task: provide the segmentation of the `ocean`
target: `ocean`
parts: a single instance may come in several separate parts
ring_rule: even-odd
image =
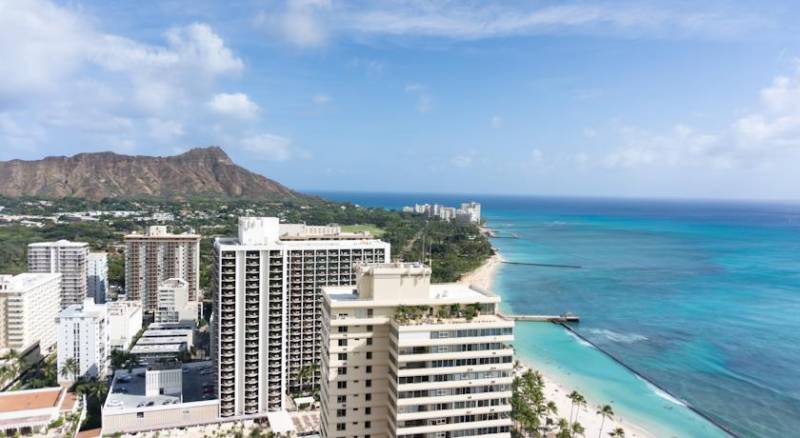
[[[326,198],[394,209],[417,202],[452,204],[473,200],[480,202],[487,225],[499,234],[492,242],[506,261],[580,266],[565,268],[502,264],[493,287],[502,298],[505,311],[521,314],[554,314],[573,312],[582,318],[574,328],[588,343],[555,325],[544,323],[518,323],[516,348],[522,358],[536,363],[559,382],[575,388],[599,403],[610,402],[623,417],[647,427],[659,436],[701,437],[726,435],[711,421],[739,436],[756,437],[800,436],[800,204],[747,202],[633,200],[408,194],[317,193]]]

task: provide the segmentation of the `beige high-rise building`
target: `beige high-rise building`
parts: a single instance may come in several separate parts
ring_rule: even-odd
[[[513,361],[513,321],[498,315],[499,296],[461,284],[430,284],[431,269],[419,263],[378,264],[357,266],[357,287],[327,287],[323,289],[323,342],[321,400],[321,432],[323,437],[400,437],[405,438],[510,437],[510,407]]]
[[[285,393],[312,388],[318,382],[321,347],[321,287],[331,285],[351,285],[355,283],[354,265],[361,262],[387,262],[390,256],[390,245],[366,234],[343,233],[338,226],[308,226],[300,224],[279,224],[278,218],[239,218],[239,238],[216,239],[213,278],[212,356],[217,372],[221,416],[254,415],[283,409]]]
[[[188,283],[190,301],[197,301],[199,278],[199,257],[201,236],[197,234],[170,234],[165,226],[150,226],[145,234],[130,234],[125,236],[125,285],[127,300],[141,300],[145,312],[153,313],[157,310],[158,289],[165,280],[172,278],[180,278]]]
[[[57,336],[57,319],[59,315],[62,277],[62,273],[24,273],[17,275],[0,275],[0,355],[12,349],[22,352],[32,347],[38,342],[42,354],[50,351],[55,347]]]
[[[75,304],[82,304],[88,295],[88,269],[89,247],[87,243],[81,242],[73,242],[65,240],[61,240],[54,242],[41,242],[28,244],[28,272],[35,273],[62,273],[61,293],[60,304],[63,309]]]

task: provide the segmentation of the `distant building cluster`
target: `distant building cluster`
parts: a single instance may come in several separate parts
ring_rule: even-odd
[[[445,221],[449,221],[454,220],[479,224],[481,220],[481,205],[476,202],[462,203],[459,208],[453,207],[449,207],[438,204],[416,204],[413,206],[407,206],[403,207],[402,211],[408,213],[424,214],[430,217],[437,217]]]
[[[324,438],[362,436],[430,437],[511,436],[510,400],[512,379],[514,321],[498,315],[499,296],[461,284],[430,284],[431,268],[420,263],[391,263],[391,245],[366,232],[348,233],[336,225],[285,224],[276,217],[239,217],[237,236],[215,238],[211,274],[211,316],[208,327],[197,328],[202,299],[199,288],[200,234],[172,234],[164,225],[124,236],[126,291],[116,300],[107,300],[107,254],[90,252],[88,243],[64,241],[32,243],[29,248],[29,273],[0,276],[0,354],[11,349],[56,355],[59,384],[66,386],[82,378],[110,379],[109,393],[101,412],[103,435],[193,427],[227,421],[266,420],[273,432],[295,436],[303,422],[287,413],[294,405],[319,405],[317,425],[311,430]],[[480,204],[471,202],[456,208],[425,204],[403,209],[444,219],[480,224]]]

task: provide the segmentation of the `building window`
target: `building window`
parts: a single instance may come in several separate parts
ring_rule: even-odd
[[[339,381],[341,382],[337,382],[337,388],[340,389],[346,389],[347,385],[347,382],[345,381]]]
[[[340,360],[347,360],[347,354],[345,353],[338,353],[337,357],[339,361]]]
[[[373,330],[373,325],[368,325],[367,324],[366,329],[368,332],[372,332]]]
[[[368,380],[365,381],[366,387],[371,387],[372,385],[372,381],[368,379]]]
[[[365,421],[365,428],[369,429],[370,427],[371,429],[371,421]]]
[[[347,346],[347,340],[345,339],[342,339],[338,340],[338,346]]]
[[[338,409],[337,412],[337,417],[342,417],[346,416],[346,409]]]
[[[366,373],[372,373],[372,367],[373,366],[370,365],[366,366]]]
[[[367,352],[366,355],[366,359],[372,359],[372,352]]]
[[[142,412],[137,412],[137,418],[144,418],[144,413]]]
[[[367,345],[372,345],[373,341],[372,338],[367,338],[366,346]]]
[[[338,332],[341,333],[347,333],[348,329],[348,327],[346,326],[339,326],[338,328]]]
[[[345,367],[338,367],[337,371],[339,375],[346,375],[347,373],[347,368]]]
[[[341,395],[337,396],[337,402],[340,403],[345,403],[346,401],[346,396],[344,395]]]
[[[344,431],[346,427],[346,424],[344,423],[337,423],[336,430],[339,431]]]
[[[367,401],[371,401],[371,395],[372,394],[368,393],[366,394],[365,395],[365,400]]]
[[[365,413],[366,415],[370,415],[371,413],[371,407],[365,407]]]

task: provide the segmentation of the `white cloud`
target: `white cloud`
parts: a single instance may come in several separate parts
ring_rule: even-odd
[[[270,134],[260,134],[244,138],[241,142],[241,147],[245,150],[253,154],[254,159],[283,162],[289,160],[293,154],[292,143],[290,139],[281,136]]]
[[[24,130],[37,133],[24,139],[8,131],[0,134],[0,149],[32,143],[63,147],[65,143],[80,145],[81,150],[130,149],[138,143],[152,143],[152,138],[165,142],[173,141],[185,133],[204,129],[198,110],[211,98],[217,78],[226,75],[238,75],[245,65],[208,24],[198,23],[166,29],[162,43],[144,42],[102,31],[95,27],[96,20],[83,15],[83,11],[44,0],[2,2],[0,9],[0,104],[4,111],[4,118]]]
[[[713,169],[744,168],[767,168],[800,159],[800,63],[791,76],[780,76],[775,78],[771,84],[760,91],[760,106],[733,120],[728,128],[715,133],[704,133],[682,124],[675,125],[670,133],[654,133],[634,127],[625,126],[616,130],[622,144],[603,158],[601,164],[608,167],[625,168],[686,166]]]
[[[413,95],[417,97],[417,108],[418,112],[422,113],[426,113],[430,111],[432,107],[432,100],[431,96],[427,93],[427,87],[419,83],[407,83],[404,88],[405,93]]]
[[[397,0],[389,2],[343,2],[334,4],[329,0],[288,0],[280,12],[262,12],[256,21],[258,25],[276,31],[293,44],[301,46],[318,46],[324,44],[334,35],[338,34],[354,38],[374,36],[432,37],[465,40],[518,36],[562,33],[645,36],[664,38],[692,36],[708,38],[724,38],[748,34],[767,25],[754,10],[724,8],[714,2],[673,5],[630,0],[621,2],[592,2],[568,1],[551,4],[539,2],[498,2],[480,1],[458,2],[447,0],[422,1],[416,0]]]
[[[313,96],[312,100],[314,104],[320,106],[325,105],[331,102],[331,98],[330,96],[326,94],[321,93]]]
[[[468,151],[468,152],[455,155],[451,158],[450,163],[453,167],[460,168],[468,168],[472,166],[476,157],[476,151]]]
[[[245,93],[220,93],[213,96],[207,105],[215,112],[224,115],[244,119],[251,119],[255,118],[259,111],[258,105],[251,100]]]
[[[184,135],[183,125],[177,121],[171,120],[164,120],[156,118],[151,118],[146,122],[148,123],[150,136],[162,143],[169,143]]]

